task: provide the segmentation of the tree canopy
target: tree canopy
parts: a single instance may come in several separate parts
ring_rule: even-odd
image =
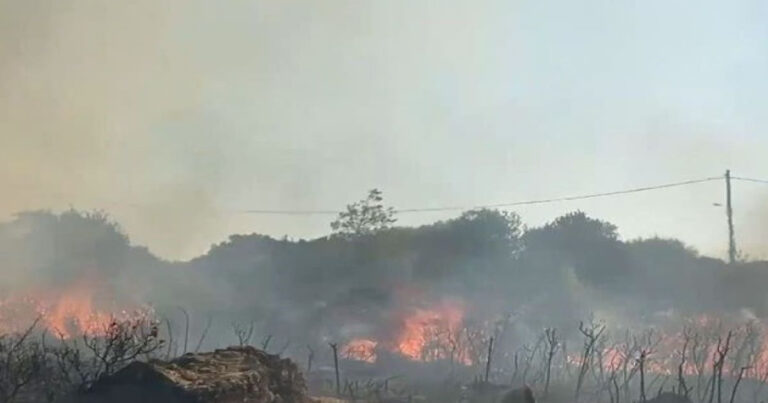
[[[382,192],[377,189],[371,189],[366,198],[348,205],[345,210],[339,213],[337,219],[332,222],[331,227],[334,235],[343,237],[348,239],[361,236],[373,234],[389,227],[396,222],[395,211],[392,207],[388,207],[384,206]]]

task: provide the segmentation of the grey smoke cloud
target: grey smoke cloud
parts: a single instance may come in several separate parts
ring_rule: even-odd
[[[304,0],[213,2],[180,0],[115,2],[83,0],[73,2],[0,0],[0,168],[0,215],[36,208],[100,208],[111,212],[137,242],[168,258],[190,258],[235,231],[310,237],[326,234],[329,217],[273,217],[236,214],[238,210],[256,208],[337,208],[378,186],[396,207],[484,204],[623,188],[717,174],[729,167],[741,173],[759,175],[768,170],[761,151],[768,148],[766,110],[766,5],[756,1],[700,2],[694,10],[684,3],[653,2],[612,4],[597,0],[571,4],[557,1],[321,2]],[[704,187],[634,198],[521,209],[526,222],[541,223],[567,210],[580,209],[617,223],[629,237],[655,234],[680,237],[707,252],[720,253],[725,242],[719,213],[710,203],[723,194],[718,187]],[[447,217],[431,214],[404,216],[400,221],[408,225]],[[739,202],[759,197],[759,189],[740,188]],[[751,224],[751,216],[737,208],[739,229]]]

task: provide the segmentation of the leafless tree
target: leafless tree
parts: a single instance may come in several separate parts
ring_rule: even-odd
[[[528,376],[535,363],[535,361],[537,354],[541,348],[542,344],[542,337],[539,337],[532,347],[527,345],[523,345],[521,349],[524,367],[522,373],[522,383],[526,384],[530,382]]]
[[[95,367],[92,374],[94,381],[100,377],[111,375],[125,365],[141,357],[146,358],[157,351],[164,345],[164,341],[159,338],[158,325],[155,321],[140,319],[121,321],[114,319],[104,328],[93,334],[87,333],[82,336],[83,344],[91,353],[95,360]]]
[[[232,322],[232,329],[238,341],[238,345],[242,347],[250,344],[250,341],[253,335],[255,324],[252,320],[247,327],[237,322]]]
[[[710,356],[713,354],[715,336],[705,329],[699,328],[697,332],[692,332],[691,342],[689,351],[692,367],[696,376],[696,396],[698,401],[704,401],[705,397],[709,390],[709,384],[705,382],[706,371]]]
[[[261,349],[266,352],[271,340],[272,340],[273,335],[269,334],[262,339],[261,345]]]
[[[682,333],[683,337],[683,345],[679,351],[680,359],[677,370],[677,375],[678,381],[677,390],[679,394],[685,397],[689,397],[691,389],[687,384],[685,379],[687,364],[687,358],[688,348],[692,338],[693,337],[691,328],[686,325]]]
[[[306,371],[308,375],[311,371],[312,369],[313,359],[314,361],[315,352],[313,348],[309,345],[307,345],[308,355],[307,363],[307,367]]]
[[[197,343],[194,351],[195,353],[199,352],[200,349],[205,339],[206,338],[212,324],[212,316],[208,316],[206,323],[206,324]]]
[[[168,360],[172,357],[176,355],[176,351],[175,350],[177,346],[174,341],[173,334],[173,328],[170,319],[164,317],[164,322],[166,325],[166,330],[168,337],[168,339],[166,343],[167,349],[165,356],[165,359]]]
[[[23,392],[26,387],[30,386],[43,369],[44,361],[44,352],[40,344],[29,340],[31,334],[39,321],[39,317],[22,334],[12,335],[0,335],[0,402],[12,402]]]
[[[649,330],[642,336],[641,341],[635,344],[640,346],[638,353],[637,360],[638,367],[640,378],[640,393],[641,401],[643,402],[647,401],[645,375],[646,377],[646,366],[650,357],[655,351],[656,348],[661,341],[661,337],[652,330]]]
[[[462,354],[466,355],[465,359],[475,365],[480,365],[484,363],[485,358],[485,354],[487,350],[487,344],[489,339],[484,329],[480,326],[472,324],[466,324],[462,330],[463,339],[464,341]]]
[[[184,339],[183,350],[182,354],[186,354],[188,351],[189,330],[190,322],[190,316],[187,310],[182,307],[178,307],[182,312],[185,318],[185,326]]]
[[[551,377],[552,363],[560,345],[556,330],[557,329],[551,328],[546,328],[545,331],[545,336],[547,344],[546,357],[546,375],[544,391],[545,396],[548,394],[550,385]]]
[[[738,374],[737,378],[732,389],[732,390],[729,403],[734,403],[738,388],[740,384],[743,379],[745,371],[746,371],[750,368],[748,367],[741,367]]]
[[[718,339],[717,345],[713,359],[712,368],[712,375],[709,384],[710,386],[709,403],[713,402],[716,390],[717,394],[718,403],[722,403],[722,392],[723,368],[725,363],[726,357],[730,350],[730,345],[733,334],[733,332],[729,331],[724,341],[721,336]]]
[[[586,326],[583,321],[579,323],[579,330],[584,338],[584,345],[581,356],[577,378],[574,401],[578,402],[581,393],[585,378],[590,367],[592,359],[594,355],[594,350],[597,343],[605,329],[605,326],[593,322]]]

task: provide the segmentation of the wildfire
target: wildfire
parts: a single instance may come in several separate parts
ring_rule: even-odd
[[[460,355],[462,351],[458,351],[458,339],[463,324],[464,310],[462,306],[455,302],[445,302],[432,309],[415,309],[412,314],[405,317],[402,322],[402,330],[398,335],[395,343],[396,351],[404,356],[414,360],[429,361],[449,358],[452,353]]]
[[[98,335],[107,331],[110,324],[115,320],[128,320],[151,315],[149,309],[138,309],[129,312],[123,309],[113,309],[97,308],[97,300],[95,296],[95,287],[87,281],[81,281],[57,291],[50,290],[25,293],[23,296],[11,296],[0,302],[0,334],[22,331],[32,321],[37,318],[42,328],[53,335],[62,339],[67,339],[80,335]],[[100,301],[99,306],[107,307],[115,304],[109,304]]]
[[[368,339],[353,339],[342,348],[342,356],[349,359],[374,363],[377,359],[376,349],[378,345],[378,342]]]
[[[92,297],[89,293],[65,293],[51,303],[41,303],[38,312],[45,328],[60,338],[67,339],[77,334],[90,334],[99,333],[108,326],[112,319],[112,315],[94,309]]]
[[[430,308],[414,308],[407,310],[405,315],[397,321],[396,333],[389,340],[380,342],[372,339],[364,338],[354,339],[345,345],[341,351],[345,358],[369,362],[375,362],[377,358],[377,348],[382,348],[412,360],[425,362],[446,359],[450,359],[466,365],[471,365],[472,361],[469,356],[464,339],[464,309],[461,303],[454,301],[445,301]]]
[[[625,369],[636,370],[639,365],[642,351],[646,351],[644,364],[646,372],[661,375],[676,375],[680,370],[684,376],[698,376],[711,370],[721,352],[733,355],[723,363],[723,372],[735,376],[743,368],[745,378],[768,379],[768,323],[764,320],[752,320],[745,323],[731,321],[727,323],[713,316],[702,314],[689,319],[682,330],[674,331],[657,330],[648,334],[647,339],[635,338],[605,346],[590,358],[589,365],[598,365],[608,373],[620,371]],[[567,365],[581,366],[584,361],[582,356],[577,353],[566,356]],[[739,358],[738,364],[733,360]]]

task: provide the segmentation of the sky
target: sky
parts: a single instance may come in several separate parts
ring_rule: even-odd
[[[768,179],[768,3],[763,1],[595,0],[439,0],[313,0],[248,1],[158,0],[107,2],[100,0],[0,0],[0,221],[26,210],[99,209],[108,212],[137,243],[168,259],[189,259],[235,233],[258,233],[307,239],[327,234],[332,216],[245,215],[251,209],[336,210],[379,187],[386,201],[397,208],[481,205],[609,191],[721,175],[730,167],[736,175]],[[723,200],[725,192],[722,181],[604,199],[521,207],[516,210],[529,225],[538,225],[576,209],[617,224],[624,237],[674,236],[710,255],[723,256],[727,243]],[[768,185],[734,182],[735,227],[740,248],[750,256],[768,258]],[[401,215],[399,224],[418,225],[452,217],[456,212]]]

